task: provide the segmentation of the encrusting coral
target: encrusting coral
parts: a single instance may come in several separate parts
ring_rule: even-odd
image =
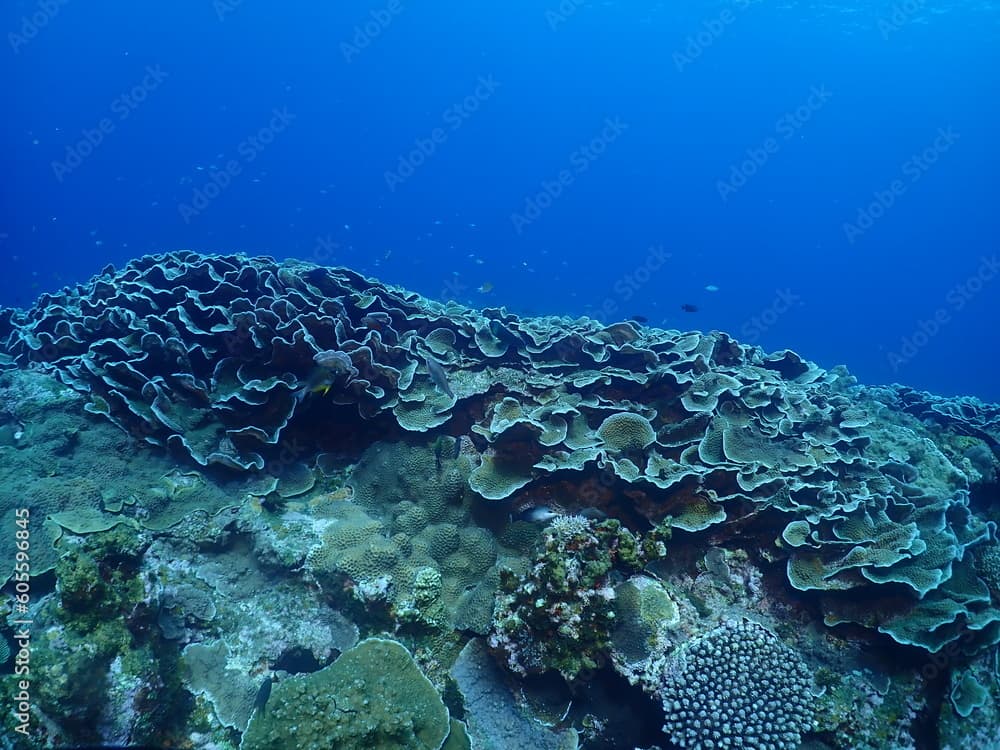
[[[450,732],[449,714],[433,685],[421,671],[406,648],[396,641],[375,638],[363,641],[340,657],[334,664],[311,674],[291,677],[274,686],[265,710],[256,712],[248,728],[241,746],[244,750],[326,750],[334,746],[340,750],[439,750]]]

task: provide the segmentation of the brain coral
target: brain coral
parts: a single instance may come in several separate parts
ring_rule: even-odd
[[[687,645],[667,662],[660,692],[666,719],[664,730],[675,744],[684,748],[742,747],[773,750],[793,750],[799,747],[802,733],[810,729],[813,716],[810,673],[798,655],[761,625],[745,620],[727,622]]]
[[[425,509],[409,501],[401,501],[394,509],[394,517],[393,528],[399,532],[411,536],[415,535],[424,529],[428,523],[428,515]]]
[[[625,452],[636,451],[644,449],[654,441],[656,436],[648,419],[638,414],[626,413],[619,413],[607,417],[598,428],[597,433],[609,449],[619,452]]]

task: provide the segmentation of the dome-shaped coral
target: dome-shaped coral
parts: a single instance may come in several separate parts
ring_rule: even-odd
[[[666,722],[664,730],[678,747],[689,748],[730,747],[793,749],[799,747],[802,733],[811,729],[813,715],[810,673],[798,654],[783,644],[779,638],[761,625],[745,620],[727,622],[692,642],[667,662],[660,694],[663,702]]]
[[[626,412],[610,415],[605,419],[597,430],[598,436],[604,441],[605,447],[614,452],[626,452],[643,450],[655,440],[655,433],[648,419],[638,414]]]

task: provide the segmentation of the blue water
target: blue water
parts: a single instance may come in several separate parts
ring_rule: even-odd
[[[1000,400],[996,374],[1000,296],[997,121],[1000,110],[1000,8],[981,1],[810,3],[734,2],[319,2],[278,4],[233,0],[145,3],[8,1],[0,11],[3,118],[1,124],[0,304],[28,306],[41,292],[86,279],[108,264],[163,250],[240,251],[346,265],[430,296],[527,313],[589,314],[609,321],[638,315],[665,327],[724,330],[769,350],[791,348],[827,367],[843,363],[865,383],[899,382],[937,392]]]

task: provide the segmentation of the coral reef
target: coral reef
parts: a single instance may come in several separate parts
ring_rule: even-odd
[[[619,663],[615,666],[621,673],[627,673],[631,665],[657,656],[670,649],[665,634],[679,624],[680,618],[679,608],[667,590],[659,581],[646,575],[635,575],[615,587],[615,623],[611,635],[612,655]]]
[[[171,707],[183,705],[182,688],[177,677],[176,656],[151,626],[140,569],[147,542],[120,529],[66,540],[65,550],[56,567],[57,589],[53,594],[37,600],[29,612],[16,619],[30,621],[35,635],[30,644],[30,666],[32,710],[45,721],[31,726],[23,746],[101,744],[156,744],[176,726],[178,718]],[[5,710],[0,723],[6,736],[16,738],[13,713]],[[6,695],[14,695],[14,679],[1,686]]]
[[[499,581],[495,571],[499,547],[491,533],[471,523],[469,505],[462,492],[468,470],[452,465],[437,471],[434,453],[429,447],[380,445],[362,455],[351,475],[353,503],[334,503],[318,512],[318,540],[305,557],[306,567],[323,587],[334,589],[347,587],[368,604],[382,603],[397,621],[435,627],[460,619],[464,625],[481,633],[492,610],[492,599]]]
[[[465,646],[452,667],[450,672],[467,707],[476,707],[469,719],[468,731],[476,747],[497,750],[501,748],[531,748],[535,750],[575,750],[578,743],[578,733],[571,729],[559,731],[547,727],[524,711],[505,684],[504,675],[492,659],[482,639],[473,639]]]
[[[641,550],[645,547],[656,547],[655,543],[645,545],[615,519],[597,523],[584,517],[571,515],[555,518],[543,533],[541,549],[524,575],[517,575],[508,569],[501,570],[501,594],[496,603],[489,641],[491,648],[501,652],[508,668],[522,675],[554,669],[571,682],[600,667],[608,657],[611,635],[616,623],[614,602],[616,595],[610,578],[615,565],[626,571],[638,569],[645,562]]]
[[[800,746],[801,735],[812,728],[813,709],[812,682],[809,670],[799,657],[773,634],[758,624],[743,620],[728,622],[691,642],[671,657],[664,666],[663,681],[659,692],[663,702],[666,720],[664,729],[677,746],[699,748],[739,746],[758,749],[794,750]]]
[[[241,746],[245,750],[325,750],[331,746],[348,750],[439,750],[450,732],[449,714],[434,687],[423,674],[406,649],[396,641],[369,638],[346,652],[333,664],[309,675],[288,678],[274,686],[265,711],[255,713]]]
[[[342,269],[291,261],[183,252],[149,256],[0,316],[0,522],[12,529],[15,509],[30,507],[33,721],[27,738],[15,732],[8,701],[16,692],[11,660],[0,653],[1,748],[144,743],[218,750],[263,747],[475,747],[614,748],[613,721],[654,726],[628,747],[806,747],[827,750],[989,747],[999,741],[1000,548],[997,544],[1000,407],[965,398],[943,398],[901,387],[862,387],[842,367],[825,371],[788,350],[769,354],[719,333],[686,332],[444,305]],[[0,652],[15,639],[14,610],[1,601]],[[0,534],[0,580],[13,573],[17,546]],[[542,685],[557,696],[542,712],[529,694]],[[616,707],[600,695],[623,690],[636,700]]]
[[[954,670],[951,675],[949,697],[947,704],[943,706],[939,719],[939,737],[942,750],[957,750],[961,748],[990,748],[1000,746],[1000,656],[1000,652],[994,651],[975,660],[961,669]]]
[[[244,731],[250,720],[258,687],[255,681],[241,670],[227,668],[233,658],[224,641],[218,641],[190,644],[183,651],[182,664],[186,686],[196,695],[203,696],[212,706],[212,710],[222,726]]]
[[[86,285],[41,297],[29,311],[0,314],[0,341],[11,365],[43,367],[88,397],[88,411],[105,417],[149,443],[179,450],[199,464],[261,470],[280,448],[315,432],[316,411],[340,415],[351,405],[362,423],[388,418],[403,431],[425,432],[463,418],[482,443],[467,482],[484,499],[502,501],[541,483],[566,482],[565,472],[604,471],[630,487],[627,495],[599,490],[585,501],[616,517],[640,514],[656,524],[669,516],[674,529],[697,533],[745,518],[769,518],[779,532],[790,581],[800,591],[822,591],[827,624],[851,622],[885,633],[900,643],[936,651],[971,634],[968,650],[987,648],[1000,641],[1000,612],[982,597],[973,573],[960,568],[966,551],[989,537],[994,524],[970,512],[970,481],[908,414],[936,419],[956,433],[995,444],[996,412],[986,405],[922,397],[906,389],[862,389],[843,370],[824,371],[788,351],[767,355],[718,333],[698,334],[557,318],[521,319],[500,310],[474,311],[395,290],[348,271],[262,258],[176,253],[137,259],[119,273],[110,268]],[[307,465],[295,457],[284,462],[276,490],[281,498],[309,489]],[[894,605],[865,616],[854,607],[860,597],[890,597]],[[314,391],[319,367],[325,408],[299,413]]]
[[[815,670],[815,680],[823,693],[814,699],[816,733],[828,739],[829,745],[857,750],[880,750],[884,748],[895,750],[916,750],[919,736],[925,743],[933,741],[920,731],[919,725],[927,710],[927,705],[923,697],[926,686],[921,675],[896,674],[891,678],[882,672],[856,669],[849,671],[834,671],[824,666]]]

